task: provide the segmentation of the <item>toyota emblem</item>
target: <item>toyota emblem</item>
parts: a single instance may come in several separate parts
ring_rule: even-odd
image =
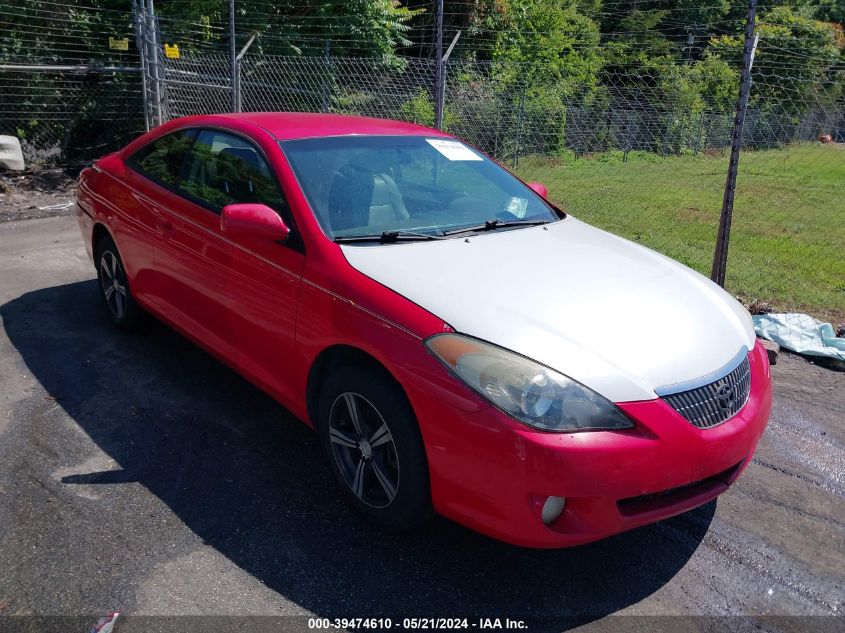
[[[718,389],[715,396],[718,406],[723,410],[727,411],[731,410],[736,400],[736,394],[733,385],[729,384],[723,384]]]

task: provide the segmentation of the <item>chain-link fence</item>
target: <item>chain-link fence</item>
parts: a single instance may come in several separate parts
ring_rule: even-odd
[[[709,274],[723,198],[735,113],[732,98],[719,103],[709,93],[693,101],[673,86],[654,86],[644,78],[632,85],[628,76],[609,75],[588,91],[550,95],[532,82],[529,67],[466,61],[447,63],[443,129],[463,138],[529,180],[544,181],[553,199],[578,217],[660,251],[705,274]],[[754,71],[752,89],[743,138],[726,285],[748,303],[767,302],[780,309],[800,309],[834,320],[845,318],[845,110],[841,99],[832,98],[825,82],[814,81],[792,86],[800,93],[799,106],[767,108],[766,95],[784,85],[779,75]],[[246,111],[324,111],[401,119],[431,126],[434,122],[434,63],[428,60],[408,59],[399,65],[381,64],[374,60],[247,55],[241,60],[242,108]],[[227,110],[231,88],[225,55],[198,54],[166,62],[168,116]]]
[[[743,150],[737,187],[726,284],[748,301],[767,300],[781,306],[810,312],[836,324],[845,322],[845,102],[831,76],[824,80],[796,80],[788,75],[789,69],[767,69],[762,67],[754,73],[751,94],[757,105],[749,113],[743,140]],[[790,103],[774,109],[766,107],[774,92],[782,89],[789,85],[794,92]]]
[[[73,165],[83,163],[120,147],[144,130],[143,114],[140,108],[142,84],[139,68],[118,67],[0,64],[0,134],[17,136],[20,140],[26,164],[56,163]]]
[[[167,60],[163,67],[162,95],[163,117],[169,119],[190,115],[228,112],[231,108],[231,64],[227,55],[220,53],[205,53],[201,54],[186,54],[177,59]]]
[[[144,130],[143,110],[140,106],[143,90],[138,55],[131,37],[132,13],[124,9],[91,8],[86,4],[62,1],[19,0],[0,5],[0,134],[17,136],[20,140],[27,164],[78,165],[117,148]]]
[[[400,68],[371,59],[324,58],[261,55],[244,57],[239,64],[241,106],[243,111],[294,111],[343,113],[374,117],[433,122],[432,82],[434,62],[421,59],[405,59]],[[192,114],[224,112],[230,109],[232,87],[229,57],[219,53],[189,53],[164,63],[166,117],[171,118]]]
[[[608,65],[586,79],[550,75],[535,63],[479,61],[466,54],[444,63],[443,129],[468,141],[525,178],[546,183],[552,199],[581,219],[649,246],[709,276],[724,195],[740,81],[737,62],[716,62],[710,58],[665,67]],[[125,142],[127,136],[171,118],[193,114],[229,111],[237,101],[243,111],[303,111],[344,113],[406,120],[430,126],[436,124],[436,64],[432,58],[400,57],[376,59],[333,55],[329,44],[311,49],[313,54],[268,55],[258,43],[243,52],[233,69],[231,54],[203,42],[214,36],[215,24],[205,25],[202,42],[187,37],[190,27],[171,17],[163,37],[148,5],[136,0],[134,23],[139,44],[132,63],[120,67],[46,71],[0,66],[0,131],[22,136],[29,160],[68,162],[89,159]],[[838,323],[845,318],[845,73],[841,60],[811,65],[798,48],[784,52],[782,39],[768,40],[764,33],[758,46],[766,53],[752,69],[725,285],[749,304],[768,301],[774,308],[803,310]],[[181,50],[166,56],[164,45],[180,42]],[[250,33],[236,38],[246,44]]]

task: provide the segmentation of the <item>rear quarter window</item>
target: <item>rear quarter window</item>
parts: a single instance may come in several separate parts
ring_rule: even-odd
[[[182,130],[164,136],[151,142],[139,150],[128,159],[127,164],[132,168],[155,181],[171,187],[177,186],[179,182],[183,163],[191,147],[195,132],[191,130]]]

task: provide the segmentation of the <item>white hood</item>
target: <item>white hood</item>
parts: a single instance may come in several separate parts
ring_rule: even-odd
[[[570,217],[547,226],[505,230],[464,238],[390,245],[343,245],[343,252],[353,267],[443,319],[458,332],[471,335],[527,356],[587,385],[615,403],[656,398],[655,389],[705,376],[732,361],[742,347],[751,348],[755,338],[749,314],[736,300],[706,278],[671,259]]]

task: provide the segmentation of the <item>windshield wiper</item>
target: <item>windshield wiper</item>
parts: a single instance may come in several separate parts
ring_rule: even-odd
[[[401,241],[422,241],[443,239],[443,236],[431,234],[419,233],[407,231],[386,231],[379,234],[370,234],[339,236],[335,237],[334,242],[339,243],[371,242],[390,243],[395,243]]]
[[[446,236],[469,232],[491,231],[502,227],[519,226],[536,226],[549,223],[549,220],[506,220],[494,219],[489,220],[482,224],[444,231],[442,235]]]

